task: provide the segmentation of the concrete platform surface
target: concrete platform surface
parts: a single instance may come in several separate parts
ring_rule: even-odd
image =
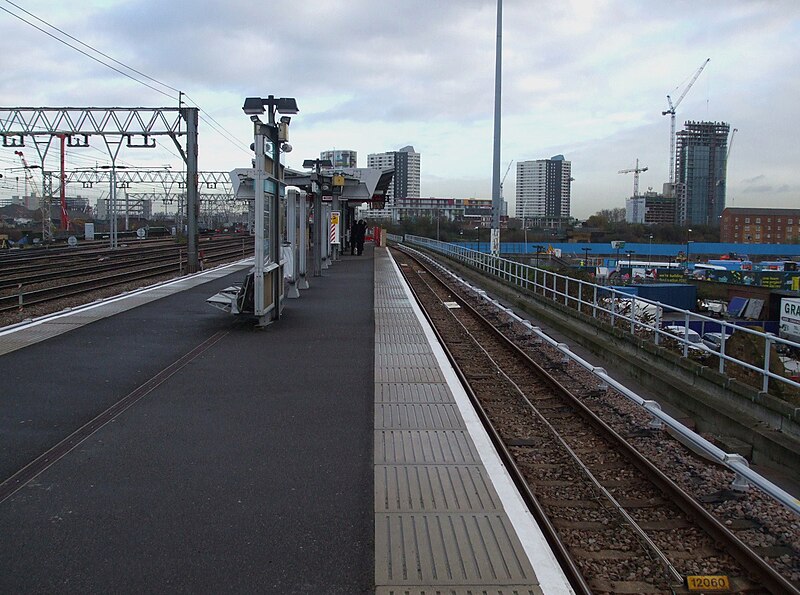
[[[0,420],[0,463],[4,479],[128,394],[140,398],[0,504],[0,593],[137,593],[148,592],[229,593],[361,593],[374,591],[372,426],[374,346],[372,247],[361,257],[345,257],[303,291],[300,299],[288,301],[281,322],[259,331],[205,304],[206,298],[245,275],[241,271],[88,324],[0,356],[0,373],[4,386]]]

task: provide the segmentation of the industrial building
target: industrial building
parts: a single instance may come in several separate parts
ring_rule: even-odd
[[[727,159],[729,124],[721,122],[701,122],[687,121],[683,130],[677,133],[676,164],[675,174],[677,205],[677,225],[717,225],[725,207]]]
[[[478,227],[491,227],[492,213],[492,198],[449,198],[427,197],[425,198],[396,198],[392,211],[392,221],[399,221],[419,218],[436,219],[452,221],[473,221]],[[501,217],[502,220],[507,221],[507,217]]]
[[[152,200],[139,198],[135,199],[129,197],[128,193],[123,192],[117,197],[116,206],[117,217],[128,218],[148,219],[152,217]],[[106,220],[110,218],[111,208],[110,199],[106,198],[97,199],[96,213],[96,217],[101,220]]]
[[[721,242],[726,242],[748,244],[787,244],[800,242],[800,209],[731,207],[723,210],[721,218]]]

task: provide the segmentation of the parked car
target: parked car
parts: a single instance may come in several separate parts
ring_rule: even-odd
[[[651,322],[663,316],[663,308],[654,304],[651,304],[639,299],[635,300],[627,298],[604,298],[600,300],[601,307],[608,311],[612,309],[619,315],[626,317],[630,317],[631,309],[635,307],[634,315],[637,320],[645,322]]]
[[[720,351],[722,343],[722,333],[718,332],[711,332],[703,334],[702,338],[702,342],[709,348],[715,351]]]
[[[696,331],[689,329],[684,326],[665,326],[663,330],[679,339],[682,347],[684,341],[688,342],[689,351],[700,352],[707,352],[708,350],[701,337]]]

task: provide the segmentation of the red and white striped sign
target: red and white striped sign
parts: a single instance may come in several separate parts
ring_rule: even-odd
[[[336,211],[332,211],[330,215],[329,224],[329,240],[331,244],[340,244],[340,231],[339,233],[340,212]]]

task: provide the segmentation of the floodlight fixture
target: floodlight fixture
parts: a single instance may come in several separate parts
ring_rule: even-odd
[[[271,94],[268,99],[274,102],[277,112],[283,114],[297,114],[299,111],[296,100],[295,98],[281,98],[275,99]]]
[[[299,111],[295,98],[276,98],[270,94],[267,98],[253,97],[246,98],[242,110],[248,115],[259,115],[265,112],[265,105],[272,111],[276,111],[282,114],[297,114]]]
[[[249,97],[246,98],[242,109],[246,115],[259,115],[265,112],[263,100],[258,97]]]
[[[303,161],[303,167],[306,169],[314,169],[318,166],[322,168],[329,168],[333,166],[330,159],[307,159]]]

